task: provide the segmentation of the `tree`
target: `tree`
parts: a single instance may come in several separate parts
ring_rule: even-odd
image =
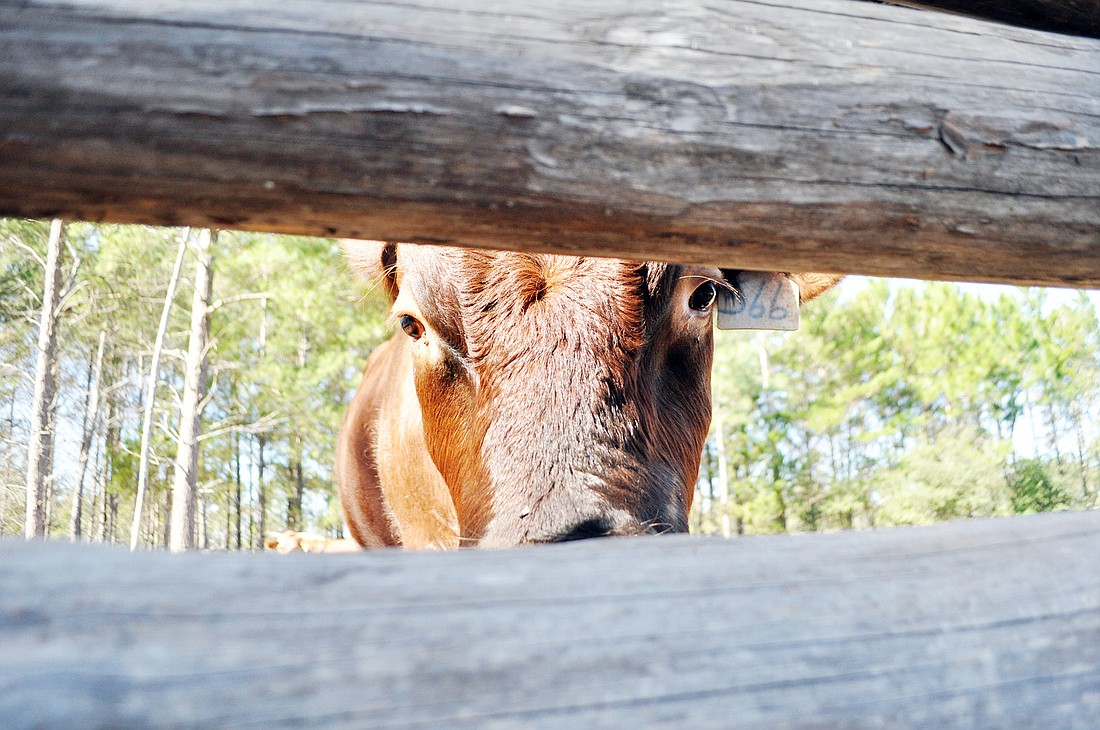
[[[335,534],[342,529],[331,484],[332,445],[342,412],[371,347],[383,337],[384,303],[373,298],[366,308],[335,241],[232,232],[219,237],[214,255],[219,264],[208,309],[210,320],[199,462],[196,477],[196,535],[204,531],[211,546],[236,545],[239,521],[240,546],[258,545],[265,529],[281,529],[301,499],[301,525]],[[58,455],[53,500],[46,500],[54,524],[72,527],[75,512],[82,534],[97,540],[127,540],[169,546],[173,459],[161,457],[178,452],[178,415],[186,390],[185,360],[191,308],[167,291],[180,247],[180,230],[72,223],[65,227],[67,244],[84,262],[59,320],[57,381]],[[48,229],[37,223],[0,220],[0,473],[0,529],[24,529],[25,461],[38,319],[40,314]],[[163,335],[156,395],[150,399],[147,387],[159,330]],[[105,333],[100,377],[95,377],[99,333]],[[170,302],[166,326],[161,330],[166,301]],[[127,529],[139,514],[138,530]]]
[[[1025,459],[1015,464],[1009,477],[1008,487],[1013,511],[1019,514],[1052,511],[1070,506],[1072,501],[1068,494],[1053,482],[1044,464],[1039,459]]]
[[[29,410],[29,390],[33,393],[33,373],[36,362],[38,331],[45,271],[43,266],[50,225],[38,222],[0,219],[0,398],[0,449],[4,457],[0,465],[0,533],[24,533],[26,496],[27,414]]]
[[[201,433],[210,324],[210,306],[213,274],[212,241],[217,239],[209,230],[202,230],[195,245],[196,258],[190,336],[185,368],[185,382],[180,414],[178,445],[173,482],[170,548],[174,553],[193,549],[195,537],[195,515],[199,457],[199,437]]]
[[[155,404],[161,354],[174,298],[186,251],[189,234],[189,228],[181,236],[176,258],[171,274],[153,347],[149,369],[149,380],[146,393],[142,420],[137,489],[130,543],[130,549],[135,550],[139,544],[141,522],[145,495],[147,488],[150,444],[152,433],[152,421]]]
[[[87,392],[85,404],[79,460],[78,476],[73,491],[69,528],[70,539],[76,543],[82,536],[83,489],[90,449],[98,414],[99,394],[104,350],[106,339],[106,331],[100,330],[94,365],[89,370]]]
[[[265,293],[257,308],[221,308],[215,312],[215,327],[224,341],[218,346],[219,367],[230,370],[230,376],[222,379],[218,396],[211,404],[219,418],[252,436],[249,476],[253,525],[259,534],[297,524],[307,529],[323,529],[334,535],[343,527],[319,507],[335,500],[332,483],[333,446],[346,403],[357,384],[367,355],[388,333],[383,325],[386,306],[379,292],[363,294],[362,285],[352,278],[338,246],[331,240],[252,234],[233,234],[219,264],[220,298],[228,301],[240,292]],[[226,488],[233,490],[232,467],[222,467]],[[232,444],[218,452],[232,458]],[[224,438],[233,438],[223,427]],[[219,503],[233,503],[232,497]]]
[[[1005,290],[998,296],[951,284],[909,284],[874,280],[845,288],[805,309],[800,333],[767,335],[771,393],[765,396],[762,379],[749,364],[754,344],[742,333],[718,333],[714,377],[715,404],[729,424],[723,433],[739,492],[746,531],[813,530],[929,522],[971,516],[1011,513],[1022,504],[1019,494],[1028,483],[1015,476],[1014,466],[1034,457],[1054,490],[1040,489],[1035,508],[1088,507],[1096,501],[1100,438],[1100,332],[1094,303],[1082,294],[1065,304],[1050,306],[1047,295],[1030,290]],[[721,521],[702,521],[703,530],[718,530]]]
[[[55,219],[51,226],[46,259],[43,263],[45,274],[45,283],[41,300],[41,311],[27,458],[25,535],[27,539],[46,536],[46,521],[47,482],[52,454],[53,436],[51,412],[55,404],[57,365],[57,332],[62,292],[62,246],[63,222]]]

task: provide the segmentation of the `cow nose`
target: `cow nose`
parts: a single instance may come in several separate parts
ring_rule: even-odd
[[[608,536],[616,533],[615,526],[609,518],[602,516],[583,520],[573,525],[549,540],[549,542],[564,542],[591,538]]]
[[[643,524],[634,518],[622,518],[616,519],[610,516],[603,515],[580,520],[551,538],[547,542],[564,542],[599,537],[643,535],[649,532]]]
[[[590,512],[571,515],[570,518],[562,519],[563,515],[558,515],[558,519],[546,521],[536,525],[529,521],[533,515],[526,515],[522,522],[499,522],[491,523],[488,530],[476,544],[481,548],[498,549],[524,545],[554,543],[603,537],[657,534],[669,531],[667,523],[654,521],[644,523],[623,510],[614,509],[606,512]]]

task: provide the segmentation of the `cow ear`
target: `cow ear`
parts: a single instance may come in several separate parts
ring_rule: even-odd
[[[380,285],[384,287],[391,301],[397,298],[396,270],[397,264],[397,244],[380,241],[353,239],[341,239],[340,242],[350,267],[355,274],[369,282],[372,287]]]
[[[843,277],[842,275],[811,273],[792,273],[787,276],[799,287],[800,303],[805,303],[815,298],[837,284]]]
[[[811,273],[799,273],[793,274],[789,273],[785,275],[798,286],[801,305],[815,298],[837,284],[844,277],[840,275]],[[736,286],[738,279],[739,269],[721,269],[723,278],[732,285]]]

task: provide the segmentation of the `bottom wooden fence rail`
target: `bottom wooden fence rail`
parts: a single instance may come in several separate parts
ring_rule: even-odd
[[[0,719],[4,728],[154,726],[191,727],[624,727],[1095,728],[1100,715],[1100,512],[1009,518],[875,532],[745,538],[729,541],[688,537],[608,539],[512,550],[425,554],[386,551],[333,555],[131,553],[111,548],[37,542],[0,541]]]

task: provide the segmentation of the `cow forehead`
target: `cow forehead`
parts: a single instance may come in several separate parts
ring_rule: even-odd
[[[403,246],[398,258],[400,287],[409,287],[422,313],[450,344],[464,354],[477,353],[505,332],[510,339],[546,336],[546,316],[556,315],[553,325],[558,329],[581,327],[628,331],[643,337],[648,324],[661,318],[682,267],[658,262],[638,262],[602,258],[471,250],[442,247]]]

